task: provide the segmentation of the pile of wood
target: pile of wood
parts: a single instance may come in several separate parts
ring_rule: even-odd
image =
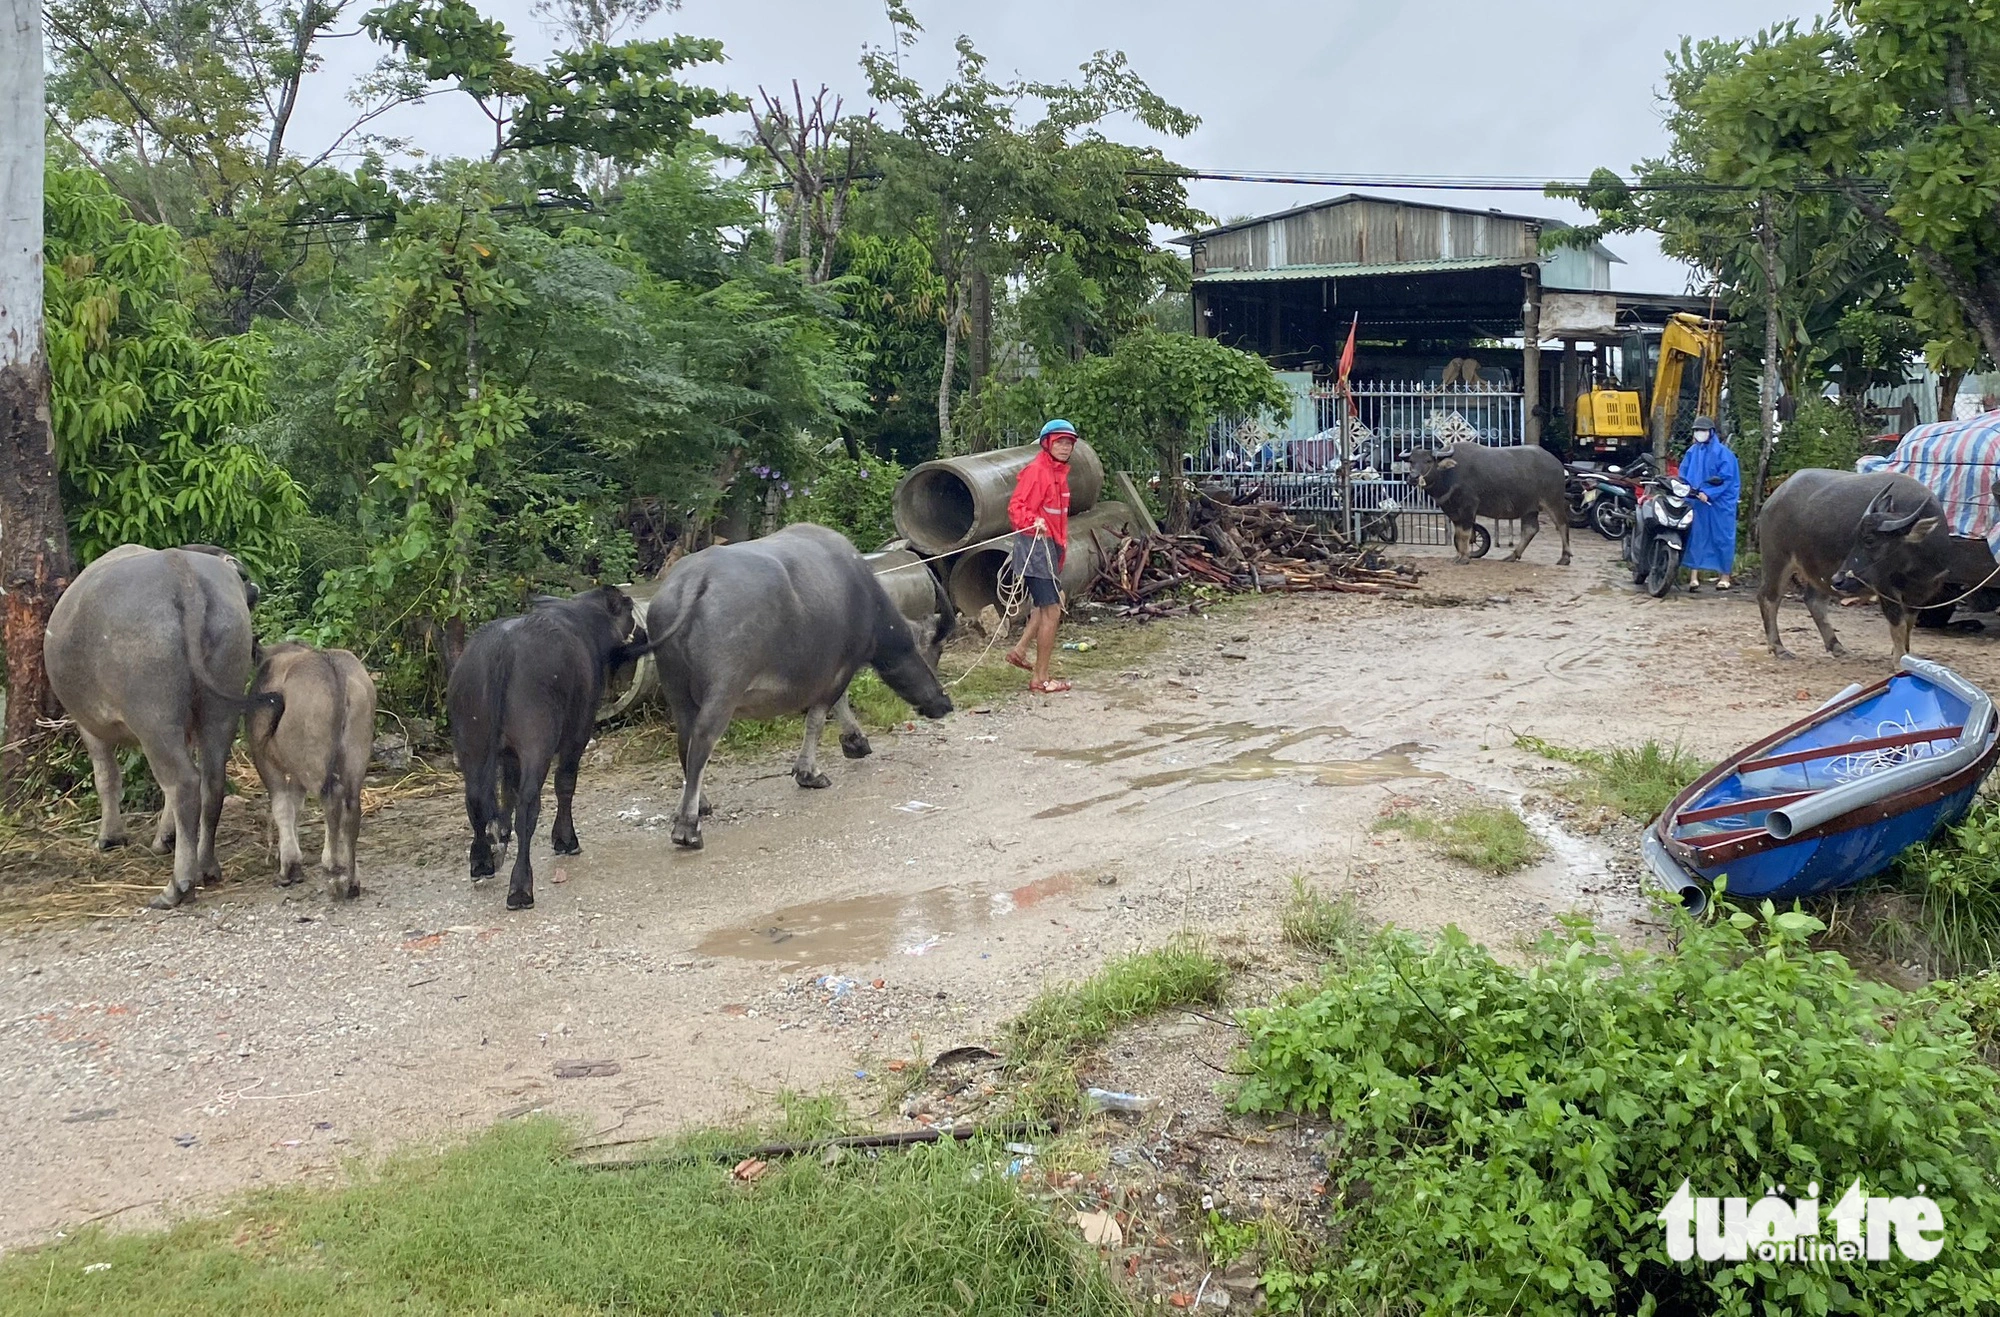
[[[1152,534],[1123,539],[1107,549],[1092,593],[1101,600],[1121,604],[1120,615],[1143,617],[1175,616],[1194,611],[1192,602],[1162,599],[1179,586],[1212,586],[1231,591],[1270,593],[1325,591],[1371,594],[1418,588],[1414,569],[1392,567],[1374,549],[1355,549],[1337,531],[1316,528],[1289,515],[1280,504],[1261,501],[1229,503],[1198,494],[1192,510],[1193,533],[1181,535]]]

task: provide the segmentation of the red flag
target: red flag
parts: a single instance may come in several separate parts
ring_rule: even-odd
[[[1358,313],[1356,313],[1339,362],[1338,377],[1340,385],[1344,388],[1347,383],[1353,363],[1356,343],[1356,332],[1358,328]]]

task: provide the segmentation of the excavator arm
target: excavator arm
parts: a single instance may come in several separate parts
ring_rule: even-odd
[[[1721,324],[1686,312],[1673,314],[1663,332],[1658,371],[1653,387],[1648,430],[1658,445],[1671,433],[1687,361],[1700,360],[1702,368],[1698,402],[1699,413],[1713,416],[1719,404],[1722,381],[1722,336]]]

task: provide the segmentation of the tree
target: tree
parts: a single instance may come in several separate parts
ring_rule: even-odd
[[[139,224],[101,178],[85,170],[56,168],[48,171],[46,314],[55,442],[77,555],[84,564],[121,543],[142,543],[159,549],[193,542],[226,545],[261,577],[288,568],[295,552],[289,524],[305,507],[297,482],[237,432],[260,417],[265,406],[262,343],[257,336],[209,338],[200,333],[187,294],[190,280],[177,234],[166,226]]]
[[[472,99],[494,128],[493,160],[509,152],[546,151],[573,170],[585,162],[607,161],[629,166],[676,147],[697,120],[746,106],[738,96],[680,83],[675,77],[681,70],[722,59],[721,42],[684,36],[611,45],[594,38],[577,49],[560,51],[540,70],[517,62],[504,26],[483,16],[468,0],[398,0],[363,16],[363,29],[408,55],[426,84],[447,83]]]
[[[1910,260],[1914,274],[1905,300],[1929,337],[1928,349],[1936,365],[1963,364],[1973,348],[2000,361],[2000,214],[1991,201],[2000,181],[2000,4],[1993,0],[1838,0],[1834,20],[1771,29],[1744,46],[1737,65],[1708,79],[1689,105],[1709,131],[1708,165],[1719,177],[1776,194],[1806,179],[1835,188],[1858,212],[1892,236]]]
[[[1633,166],[1634,185],[1601,168],[1587,187],[1550,189],[1596,211],[1597,224],[1549,234],[1554,245],[1586,245],[1609,233],[1646,229],[1659,234],[1663,250],[1694,265],[1726,318],[1730,355],[1736,361],[1765,361],[1760,383],[1741,372],[1732,393],[1739,435],[1757,435],[1755,465],[1762,469],[1770,460],[1779,390],[1799,399],[1837,376],[1849,406],[1858,407],[1873,382],[1900,380],[1925,338],[1903,302],[1910,286],[1910,268],[1890,232],[1825,182],[1795,181],[1761,192],[1717,158],[1720,130],[1706,107],[1715,82],[1738,76],[1747,55],[1746,42],[1685,40],[1667,59],[1668,151]],[[1761,478],[1750,487],[1753,514],[1764,488]]]
[[[423,86],[398,57],[385,58],[348,92],[353,114],[322,150],[307,158],[290,150],[297,110],[306,81],[321,65],[320,47],[352,4],[341,0],[54,0],[46,17],[51,43],[50,123],[146,222],[172,225],[192,240],[191,251],[209,277],[216,319],[233,332],[245,331],[256,316],[283,302],[319,235],[356,228],[347,216],[382,213],[392,204],[385,184],[363,156],[380,143],[365,131],[380,115],[421,95]]]
[[[0,641],[4,641],[7,667],[6,747],[0,750],[0,785],[11,808],[23,805],[31,746],[40,740],[38,721],[55,713],[43,663],[43,638],[48,618],[69,576],[71,563],[59,492],[42,315],[44,146],[43,115],[43,57],[39,0],[6,0],[0,7],[0,590]]]
[[[1043,376],[1030,377],[987,397],[997,425],[1027,435],[1049,415],[1070,419],[1110,466],[1157,465],[1167,530],[1181,534],[1190,528],[1182,462],[1191,437],[1205,433],[1214,422],[1282,413],[1291,405],[1282,384],[1262,358],[1210,339],[1145,327],[1121,338],[1109,354],[1092,356]]]
[[[1075,142],[1094,140],[1095,128],[1114,114],[1129,114],[1151,130],[1186,137],[1200,121],[1154,94],[1117,52],[1100,52],[1082,66],[1076,83],[996,82],[986,72],[986,62],[967,37],[958,38],[955,75],[934,93],[904,74],[892,52],[871,49],[862,59],[873,96],[894,112],[898,123],[876,135],[869,160],[884,177],[872,204],[877,232],[922,236],[931,247],[934,267],[943,284],[943,356],[936,394],[940,452],[960,448],[951,420],[960,342],[971,309],[989,306],[992,281],[1012,273],[1022,260],[1020,241],[1036,242],[1037,202],[1062,187],[1056,160]],[[1040,104],[1043,117],[1025,126],[1017,123],[1017,105]],[[900,34],[913,33],[915,24],[891,10]],[[983,313],[973,324],[984,359]]]
[[[788,109],[782,101],[759,87],[761,106],[751,109],[755,137],[786,186],[780,204],[775,258],[782,263],[794,251],[811,283],[825,282],[831,272],[834,253],[844,227],[848,198],[853,186],[859,141],[873,124],[874,114],[852,124],[842,119],[840,97],[827,106],[830,89],[823,84],[808,108],[796,79],[792,82],[793,105]],[[844,140],[844,151],[835,151],[835,140]]]

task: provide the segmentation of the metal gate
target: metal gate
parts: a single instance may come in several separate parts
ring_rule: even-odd
[[[1329,522],[1348,536],[1437,545],[1451,543],[1451,526],[1410,478],[1406,455],[1417,446],[1436,448],[1463,441],[1506,447],[1524,442],[1522,394],[1484,388],[1385,381],[1362,381],[1351,384],[1352,404],[1331,386],[1294,387],[1291,416],[1274,421],[1256,418],[1216,422],[1200,449],[1189,454],[1184,469],[1199,484],[1220,485],[1232,495],[1274,500],[1295,514]],[[1342,460],[1351,444],[1353,462]]]

